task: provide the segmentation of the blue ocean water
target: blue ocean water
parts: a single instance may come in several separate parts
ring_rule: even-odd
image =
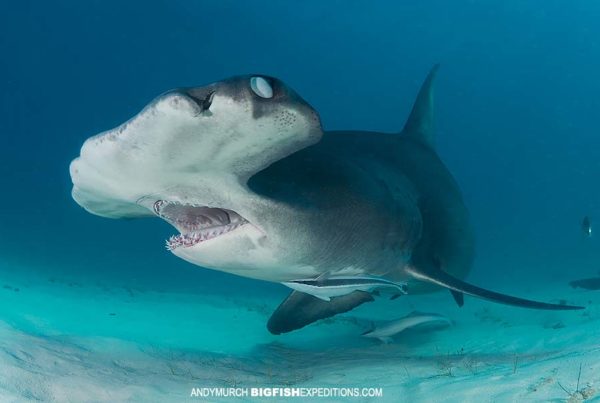
[[[86,138],[114,127],[133,116],[157,95],[172,88],[203,85],[238,74],[259,73],[279,77],[296,90],[320,113],[325,130],[353,129],[395,132],[402,128],[419,86],[433,64],[442,63],[436,86],[437,149],[462,189],[476,233],[476,261],[469,280],[506,291],[533,291],[544,300],[566,297],[570,280],[598,275],[600,264],[598,237],[583,238],[580,225],[585,215],[600,221],[600,127],[597,120],[600,109],[600,6],[592,1],[395,2],[391,1],[127,1],[32,1],[0,2],[0,197],[0,282],[20,290],[7,296],[0,319],[19,330],[39,335],[101,337],[147,342],[154,345],[201,350],[203,335],[216,351],[228,349],[215,341],[227,334],[234,346],[244,345],[243,328],[226,327],[236,320],[211,318],[223,327],[211,337],[193,327],[211,320],[191,313],[185,326],[167,321],[173,300],[163,296],[146,307],[140,302],[118,326],[106,321],[112,308],[85,308],[86,287],[132,297],[140,293],[181,295],[182,305],[192,304],[196,295],[207,295],[222,309],[221,297],[235,305],[236,298],[256,301],[255,312],[271,312],[288,292],[281,286],[205,270],[174,257],[162,247],[173,229],[159,220],[109,220],[88,214],[72,200],[68,167]],[[283,340],[300,349],[312,337],[299,334]],[[256,317],[250,328],[260,333],[268,314]],[[48,294],[37,299],[34,290],[41,283]],[[183,336],[170,333],[169,326],[187,330]],[[281,343],[265,332],[261,342]],[[341,343],[330,339],[321,342],[327,347]],[[432,300],[451,300],[436,293]],[[435,395],[419,395],[435,401]]]

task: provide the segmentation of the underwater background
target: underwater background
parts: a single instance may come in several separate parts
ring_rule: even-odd
[[[600,292],[573,290],[568,281],[600,274],[599,238],[582,235],[582,217],[600,218],[600,78],[600,4],[592,1],[404,1],[55,1],[0,2],[0,313],[0,401],[46,400],[55,401],[109,400],[174,401],[190,399],[190,389],[197,386],[336,385],[383,387],[384,396],[374,401],[463,401],[484,396],[486,401],[538,401],[592,398],[600,384],[600,345],[594,337],[600,329]],[[436,89],[437,150],[462,189],[476,233],[476,260],[468,281],[511,294],[551,301],[561,298],[588,307],[584,313],[548,313],[501,306],[467,297],[464,309],[457,308],[446,291],[356,310],[343,317],[284,336],[269,335],[264,323],[287,292],[283,286],[236,277],[196,267],[173,256],[163,247],[173,228],[159,220],[109,220],[88,214],[71,199],[68,166],[86,138],[126,121],[160,93],[176,87],[203,85],[235,75],[252,73],[276,76],[292,87],[320,113],[324,130],[351,129],[396,132],[403,126],[423,78],[434,63],[441,63]],[[380,345],[360,337],[363,330],[348,318],[396,318],[414,310],[443,313],[455,321],[453,328],[424,335],[410,334],[394,345]],[[583,367],[577,394],[575,384],[580,363]]]

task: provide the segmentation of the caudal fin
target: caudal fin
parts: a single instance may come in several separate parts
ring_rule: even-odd
[[[416,279],[433,283],[459,293],[462,293],[499,303],[527,308],[533,309],[550,310],[573,310],[584,309],[584,307],[540,302],[516,297],[484,289],[470,284],[456,278],[441,270],[423,270],[412,266],[407,269],[407,273],[411,275]],[[456,299],[456,293],[452,294]]]

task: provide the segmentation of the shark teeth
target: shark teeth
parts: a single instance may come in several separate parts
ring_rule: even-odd
[[[245,219],[244,221],[222,226],[202,229],[203,230],[171,236],[166,242],[166,249],[170,251],[180,247],[190,247],[202,242],[215,238],[224,234],[230,232],[247,223]]]
[[[240,226],[249,223],[246,219],[234,211],[228,209],[176,202],[176,201],[157,200],[153,206],[155,214],[175,227],[181,234],[173,236],[166,241],[166,248],[171,251],[180,247],[190,247],[202,242],[209,240],[234,230]]]

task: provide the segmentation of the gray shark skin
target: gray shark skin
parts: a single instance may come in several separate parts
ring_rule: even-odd
[[[173,254],[199,266],[256,279],[279,282],[318,278],[325,273],[346,277],[372,276],[407,284],[408,294],[432,291],[441,286],[451,290],[454,298],[461,306],[464,293],[502,303],[538,309],[580,309],[572,306],[542,303],[496,293],[463,282],[471,267],[473,258],[473,237],[466,208],[457,184],[435,152],[433,142],[433,84],[437,65],[426,79],[402,133],[351,131],[323,132],[317,112],[296,93],[276,78],[264,76],[239,76],[203,87],[180,89],[161,95],[131,120],[114,129],[88,139],[70,168],[74,199],[89,212],[110,218],[156,216],[168,222],[179,232],[166,245]],[[286,333],[373,300],[369,292],[357,291],[326,301],[295,291],[275,310],[266,327],[274,334]]]

